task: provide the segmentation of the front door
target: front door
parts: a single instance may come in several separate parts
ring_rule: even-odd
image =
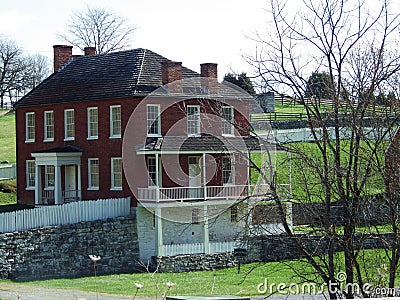
[[[78,194],[78,193],[76,189],[76,169],[75,165],[68,165],[70,166],[65,166],[65,182],[64,201],[67,202],[77,200]]]
[[[193,156],[188,158],[189,162],[189,197],[192,198],[197,199],[202,198],[201,177],[201,172],[200,161],[199,157],[195,156]]]

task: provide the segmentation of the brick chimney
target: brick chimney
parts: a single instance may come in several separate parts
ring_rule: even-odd
[[[162,84],[164,85],[168,85],[169,91],[173,93],[178,93],[182,92],[182,86],[181,82],[182,78],[182,64],[181,62],[177,62],[166,60],[168,61],[164,61],[161,63],[162,79]]]
[[[92,55],[96,55],[96,48],[94,47],[85,47],[84,50],[84,54],[85,56]]]
[[[217,64],[213,63],[204,63],[200,65],[201,71],[200,73],[201,77],[201,84],[205,91],[212,94],[217,92],[218,83]]]
[[[72,58],[72,50],[73,46],[59,45],[55,45],[53,46],[54,52],[54,73],[56,72]]]

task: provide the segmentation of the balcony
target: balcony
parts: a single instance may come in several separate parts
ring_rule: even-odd
[[[155,187],[143,188],[138,188],[138,199],[143,205],[162,204],[179,204],[198,201],[236,201],[250,196],[255,197],[262,197],[269,192],[270,188],[269,184],[253,184],[251,185],[234,185],[216,186],[194,187],[182,187],[160,188]],[[282,184],[278,186],[278,191],[284,189],[288,190],[289,184]]]

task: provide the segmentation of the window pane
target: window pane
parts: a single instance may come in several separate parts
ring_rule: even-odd
[[[231,135],[235,134],[234,133],[234,112],[232,107],[230,107],[224,106],[226,107],[222,107],[222,134]]]
[[[98,112],[97,108],[89,108],[88,111],[88,137],[98,137]]]
[[[231,158],[229,157],[223,157],[222,162],[222,180],[223,184],[229,184],[233,183],[232,168]]]
[[[156,161],[155,157],[148,157],[147,161],[148,175],[148,186],[156,186],[156,174],[157,176],[156,167]]]
[[[160,133],[160,129],[159,110],[159,106],[157,105],[147,105],[147,128],[148,134],[159,135]]]
[[[89,188],[98,188],[99,186],[99,163],[98,159],[89,159]]]
[[[198,106],[188,106],[187,109],[187,125],[188,135],[199,135],[200,133],[200,107]]]
[[[54,139],[54,116],[53,111],[47,111],[49,112],[45,112],[45,131],[44,138],[47,139]]]
[[[50,165],[47,165],[45,169],[45,187],[54,187],[55,177],[55,175],[54,170],[55,170],[54,166]]]
[[[29,141],[34,141],[35,137],[35,124],[34,113],[26,113],[26,140]]]
[[[26,168],[27,184],[27,188],[31,187],[35,187],[35,161],[27,161]]]
[[[74,110],[65,110],[65,138],[68,139],[68,138],[70,139],[74,138],[75,134],[74,125]]]
[[[113,136],[120,136],[121,134],[121,107],[119,106],[112,106],[110,109],[110,118],[111,118],[110,122],[111,128],[110,127],[111,132],[110,135]]]
[[[122,187],[122,162],[121,158],[113,158],[112,161],[112,187],[114,188],[118,188]]]

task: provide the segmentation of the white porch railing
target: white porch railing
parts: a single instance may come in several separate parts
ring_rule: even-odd
[[[35,228],[39,228],[47,226],[52,226],[70,224],[87,221],[92,221],[122,216],[126,216],[130,214],[130,197],[126,198],[121,198],[92,201],[82,201],[74,202],[62,205],[45,206],[24,210],[0,214],[0,232],[11,232]]]
[[[163,256],[172,256],[182,254],[193,254],[204,253],[204,243],[192,243],[190,244],[181,244],[163,245]],[[210,252],[215,253],[232,252],[237,244],[234,240],[230,242],[210,242]]]
[[[81,200],[80,197],[80,191],[78,190],[64,190],[66,191],[62,191],[62,199],[63,203],[67,203]],[[54,190],[44,189],[42,192],[42,200],[43,204],[54,204],[55,197],[54,194]]]
[[[197,188],[189,187],[154,188],[156,187],[146,188],[138,188],[138,200],[142,202],[159,202],[163,203],[176,201],[181,202],[191,200],[234,200],[243,198],[249,196],[259,196],[263,195],[269,191],[269,184],[255,184],[253,185],[233,185],[217,186],[195,187]],[[278,185],[278,192],[289,188],[289,184]]]

